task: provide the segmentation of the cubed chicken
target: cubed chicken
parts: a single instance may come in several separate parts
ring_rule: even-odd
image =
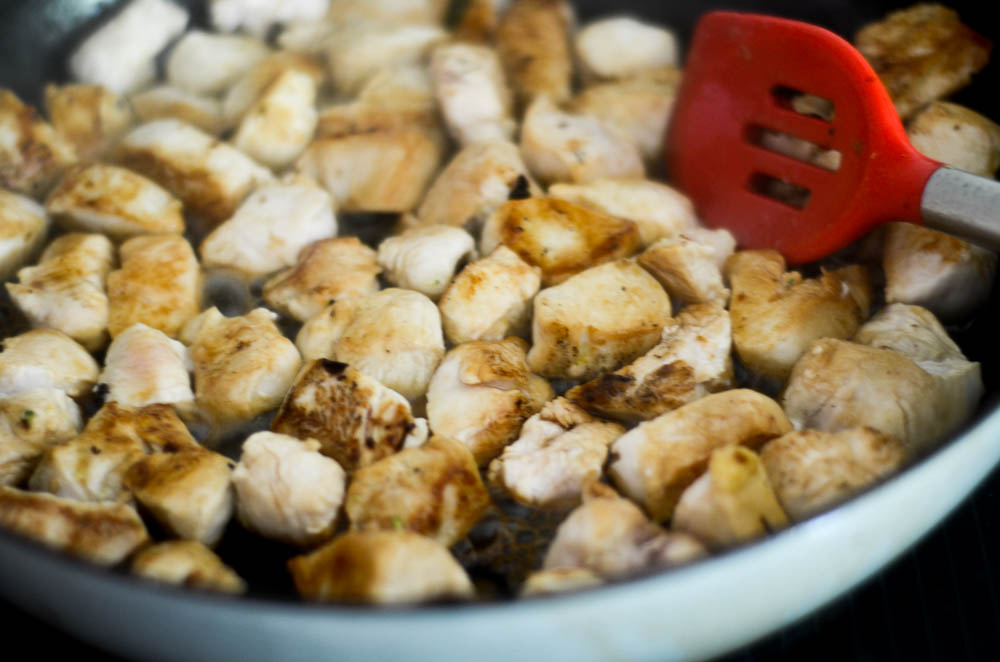
[[[493,43],[500,19],[502,15],[510,5],[511,0],[469,0],[458,7],[458,14],[454,20],[454,35],[456,39],[476,43]]]
[[[444,547],[426,537],[406,531],[358,531],[345,533],[312,553],[291,559],[288,565],[298,593],[305,599],[318,601],[387,604],[412,603],[440,599],[471,598],[475,590],[465,571]]]
[[[522,586],[519,595],[523,597],[542,595],[552,595],[576,591],[599,586],[604,582],[592,571],[584,568],[556,568],[554,569],[536,571],[529,575]]]
[[[454,42],[437,47],[432,53],[430,67],[437,99],[445,122],[452,138],[460,145],[496,140],[509,140],[516,126],[511,114],[512,100],[505,82],[500,60],[495,50],[487,46],[460,42]]]
[[[118,94],[130,93],[151,83],[156,77],[155,57],[172,40],[183,32],[188,22],[188,11],[183,6],[168,0],[132,0],[124,8],[87,37],[76,49],[68,60],[68,68],[73,77],[81,82],[101,85]]]
[[[194,395],[191,387],[190,362],[187,350],[182,343],[172,339],[161,331],[137,322],[118,334],[111,343],[105,356],[105,366],[99,380],[108,387],[106,400],[130,407],[142,407],[149,404],[162,403],[173,405],[182,411],[190,409],[194,402]]]
[[[638,227],[642,247],[647,247],[662,238],[674,236],[698,226],[692,202],[679,191],[659,182],[640,179],[599,179],[583,184],[556,184],[550,187],[548,192],[551,197],[564,200],[599,211],[605,214],[634,222]]]
[[[574,51],[584,77],[592,79],[610,79],[623,78],[656,68],[678,65],[678,47],[676,38],[673,33],[662,27],[642,22],[630,16],[613,16],[589,23],[577,32],[574,39]]]
[[[132,559],[129,570],[134,575],[159,582],[186,587],[225,593],[240,594],[246,592],[246,582],[241,578],[213,552],[201,542],[182,540],[158,543],[141,551]]]
[[[147,122],[158,119],[175,118],[212,135],[220,135],[227,127],[223,112],[222,102],[217,98],[200,94],[181,88],[170,85],[160,85],[132,95],[129,101],[138,121]]]
[[[707,470],[682,493],[673,514],[672,525],[676,530],[688,532],[711,548],[723,548],[753,540],[788,525],[788,518],[778,501],[762,462],[756,453],[742,446],[730,445],[712,451]]]
[[[698,541],[684,533],[667,531],[650,521],[634,503],[617,495],[610,487],[601,483],[592,483],[584,493],[582,505],[573,510],[559,526],[545,557],[543,569],[579,568],[589,570],[604,580],[622,579],[652,570],[675,567],[693,561],[706,555],[706,551]]]
[[[171,337],[176,337],[185,323],[199,313],[202,296],[202,274],[192,248],[185,238],[179,235],[150,235],[133,238],[122,244],[119,251],[121,268],[108,274],[109,319],[108,323],[109,331],[113,337],[134,324],[141,323],[161,331]]]
[[[154,182],[125,168],[101,163],[71,168],[47,198],[46,207],[61,227],[69,231],[104,233],[118,242],[140,234],[182,233],[185,228],[181,202]]]
[[[29,197],[0,189],[0,280],[7,280],[39,252],[46,239],[50,224],[44,208]]]
[[[220,225],[201,243],[200,252],[204,267],[223,267],[236,270],[251,280],[294,265],[301,250],[313,242],[335,236],[338,228],[331,198],[323,189],[305,182],[293,182],[262,186],[247,197],[231,218]]]
[[[208,12],[211,25],[222,32],[234,32],[241,29],[259,38],[264,38],[273,25],[297,21],[318,21],[324,18],[330,4],[330,0],[283,0],[279,3],[268,0],[208,0]]]
[[[675,304],[679,306],[709,303],[725,306],[729,302],[730,290],[724,285],[718,251],[715,246],[694,240],[683,234],[657,241],[638,257],[639,264],[649,271],[665,289]]]
[[[729,313],[719,305],[701,304],[687,307],[679,315],[664,326],[660,343],[630,364],[615,372],[603,375],[569,390],[566,395],[568,399],[594,414],[631,423],[648,420],[712,393],[734,387],[734,379],[731,355],[732,343]]]
[[[727,260],[726,271],[732,290],[730,311],[734,346],[744,366],[752,373],[782,383],[811,342],[820,338],[850,338],[868,317],[872,293],[869,275],[864,267],[855,265],[824,272],[817,278],[805,279],[797,271],[786,272],[784,258],[775,251],[739,251]]]
[[[378,247],[378,263],[384,270],[386,280],[391,284],[425,294],[433,300],[437,300],[448,286],[460,264],[476,257],[475,243],[471,235],[461,228],[447,225],[428,225],[416,227],[384,240]]]
[[[320,453],[320,443],[312,439],[304,441],[285,435],[266,432],[253,433],[243,444],[239,462],[232,476],[237,502],[237,517],[246,528],[263,536],[308,548],[333,536],[344,497],[346,477],[344,471],[336,461]]]
[[[635,223],[559,199],[546,197],[510,200],[499,207],[483,226],[480,247],[482,254],[488,254],[501,244],[506,245],[528,263],[540,267],[542,271],[542,285],[547,286],[557,284],[578,273],[595,265],[631,256],[639,247],[640,235]]]
[[[411,124],[438,125],[439,111],[430,74],[424,64],[405,64],[386,68],[377,72],[364,86],[352,101],[327,106],[320,111],[317,129],[317,137],[333,137],[368,131],[400,128]]]
[[[442,26],[429,24],[396,24],[385,21],[365,21],[358,23],[350,23],[339,26],[329,43],[326,54],[330,73],[336,91],[345,96],[354,96],[380,70],[390,67],[416,63],[424,59],[434,46],[447,36]]]
[[[34,109],[24,104],[16,95],[5,89],[0,89],[0,188],[37,198],[43,195],[54,183],[63,170],[77,161],[75,151],[71,143],[54,130],[52,126],[40,118]]]
[[[524,421],[537,412],[555,394],[546,380],[531,373],[526,362],[527,343],[519,338],[509,338],[500,342],[473,341],[457,346],[445,356],[431,380],[427,394],[427,416],[430,427],[435,433],[459,441],[471,451],[477,463],[483,467],[516,438]]]
[[[197,94],[214,95],[226,90],[270,53],[266,44],[260,40],[249,36],[232,34],[217,34],[199,30],[191,30],[184,34],[172,48],[166,61],[165,74],[170,84]]]
[[[45,104],[48,116],[56,132],[73,146],[79,159],[84,162],[91,162],[102,158],[132,124],[134,117],[127,101],[113,92],[99,85],[76,84],[56,85],[49,84],[45,89]]]
[[[957,168],[987,177],[994,177],[1000,164],[1000,126],[986,117],[960,105],[936,100],[919,112],[908,124],[907,134],[913,146],[927,156]]]
[[[100,565],[114,566],[150,542],[145,526],[133,507],[122,504],[100,503],[84,503],[51,495],[23,491],[10,487],[0,486],[0,527],[32,539],[52,548]]]
[[[644,178],[645,171],[641,153],[631,138],[614,127],[590,115],[573,114],[558,109],[548,97],[539,97],[526,111],[520,131],[520,146],[523,158],[530,171],[543,183],[566,182],[584,183],[603,178]]]
[[[325,82],[327,74],[325,68],[313,58],[286,51],[277,51],[260,60],[240,77],[229,89],[223,98],[223,114],[228,124],[237,125],[247,112],[273,84],[279,77],[290,71],[306,74],[311,77],[314,85],[318,89]]]
[[[380,21],[403,24],[442,24],[446,17],[447,3],[440,0],[368,0],[361,2],[354,0],[330,0],[325,20],[337,24],[344,24],[353,21]]]
[[[861,427],[845,429],[834,433],[815,430],[804,430],[791,432],[765,444],[760,455],[770,481],[783,508],[793,520],[801,520],[829,508],[898,471],[903,465],[906,458],[905,448],[899,440],[870,428]]]
[[[0,399],[0,485],[21,485],[33,471],[38,461],[47,449],[75,437],[83,424],[79,407],[65,392],[54,388],[38,388]]]
[[[456,276],[442,296],[439,305],[444,333],[449,342],[456,345],[475,340],[498,341],[510,335],[527,334],[531,313],[531,303],[541,286],[541,269],[527,263],[506,246],[500,245],[490,254],[469,264]]]
[[[332,301],[342,298],[375,294],[379,288],[377,277],[381,270],[376,259],[376,252],[362,243],[355,237],[339,237],[317,241],[303,247],[294,266],[276,274],[263,285],[263,297],[269,306],[286,316],[303,322],[317,314]]]
[[[282,168],[288,165],[301,153],[312,138],[317,124],[317,114],[315,106],[317,90],[315,80],[307,73],[292,68],[282,72],[268,85],[245,113],[233,139],[235,145],[259,162],[274,168]]]
[[[525,107],[538,97],[546,96],[556,103],[561,103],[570,97],[573,67],[570,37],[575,19],[569,3],[564,0],[515,0],[503,15],[496,30],[496,47],[505,69],[506,77],[521,105]]]
[[[0,399],[28,391],[53,388],[63,391],[71,397],[79,397],[88,392],[97,381],[100,367],[94,359],[80,344],[61,332],[49,329],[37,329],[3,339],[0,355]]]
[[[533,371],[545,377],[586,380],[616,369],[640,356],[658,343],[664,328],[671,318],[670,299],[653,277],[631,260],[619,260],[585,270],[556,286],[543,290],[535,297],[532,327],[532,346],[528,356],[528,362]]]
[[[339,300],[305,323],[295,340],[305,359],[328,358],[348,364],[413,401],[424,395],[432,375],[445,352],[440,316],[437,307],[426,296],[411,290],[388,288],[370,296]]]
[[[442,224],[463,227],[477,236],[483,223],[519,188],[524,188],[522,197],[541,195],[541,191],[531,179],[517,146],[510,142],[498,140],[469,145],[459,151],[437,177],[429,189],[417,212],[420,223],[426,225]]]
[[[353,475],[345,497],[345,511],[350,521],[352,530],[405,530],[425,535],[447,548],[461,540],[483,515],[491,502],[471,453],[460,442],[441,436],[433,436],[420,447],[406,449],[359,470]]]
[[[7,290],[14,302],[35,328],[50,328],[63,332],[91,351],[99,349],[107,342],[108,300],[105,290],[106,279],[114,259],[114,247],[107,237],[97,234],[74,234],[62,235],[48,245],[37,265],[23,268],[17,272],[18,283],[6,283]]]
[[[618,438],[611,447],[612,459],[608,471],[616,486],[626,495],[641,504],[654,520],[663,521],[670,518],[681,495],[705,470],[713,451],[724,446],[739,444],[755,449],[768,440],[791,431],[793,426],[777,402],[760,393],[746,389],[736,389],[710,395],[643,423]]]
[[[151,178],[182,200],[187,210],[211,222],[217,223],[229,218],[247,195],[259,185],[273,180],[271,173],[235,148],[179,120],[163,119],[144,124],[128,133],[119,145],[120,160],[125,165]]]
[[[350,366],[325,359],[315,359],[306,364],[296,379],[272,423],[272,431],[300,439],[312,439],[319,442],[321,452],[337,461],[342,468],[351,473],[395,453],[403,446],[415,425],[408,401],[399,394]]]
[[[884,20],[864,26],[856,35],[854,42],[857,48],[869,61],[887,89],[900,115],[904,120],[929,102],[945,97],[969,83],[972,75],[986,65],[990,49],[990,43],[961,22],[957,13],[939,4],[924,3],[890,13]]]
[[[989,296],[997,269],[997,254],[931,229],[907,223],[893,223],[886,226],[883,239],[882,264],[885,275],[885,298],[887,302],[913,304],[927,308],[946,321],[960,321],[969,317]]]
[[[259,307],[242,316],[225,317],[214,307],[188,322],[180,336],[189,345],[194,369],[196,402],[203,411],[220,426],[247,420],[278,406],[291,386],[302,361],[294,344],[283,336],[275,324],[276,314]]]
[[[579,505],[584,491],[589,484],[600,480],[610,444],[625,432],[624,428],[616,424],[593,418],[582,409],[562,397],[547,403],[540,411],[525,422],[516,441],[504,448],[502,454],[491,463],[489,470],[491,482],[499,485],[517,501],[526,505],[540,508],[567,509]]]

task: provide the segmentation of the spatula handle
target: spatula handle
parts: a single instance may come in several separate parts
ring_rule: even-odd
[[[958,237],[988,249],[1000,252],[1000,182],[979,176],[954,168],[943,166],[933,173],[925,185],[921,200],[921,215],[926,226]]]

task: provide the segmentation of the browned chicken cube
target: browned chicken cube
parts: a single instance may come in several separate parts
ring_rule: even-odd
[[[183,540],[163,542],[149,547],[136,554],[130,563],[130,573],[144,578],[176,585],[226,593],[240,594],[246,592],[246,582],[242,579],[213,552],[203,544],[196,541]]]
[[[122,98],[101,85],[78,84],[47,85],[45,89],[45,106],[52,125],[61,136],[73,145],[81,161],[89,162],[102,158],[134,121],[128,103]]]
[[[574,21],[572,9],[565,0],[516,0],[501,18],[496,31],[497,50],[505,68],[506,77],[522,106],[526,106],[539,95],[546,95],[556,102],[564,102],[571,94],[572,60],[570,36]]]
[[[26,105],[13,93],[5,89],[0,89],[0,187],[37,198],[44,194],[53,184],[62,171],[77,160],[72,144],[59,134],[30,107]]]

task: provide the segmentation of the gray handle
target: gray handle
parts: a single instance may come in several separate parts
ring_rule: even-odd
[[[926,184],[921,198],[921,214],[926,226],[955,236],[994,251],[1000,251],[1000,182],[982,177],[950,167],[941,167],[931,175]]]

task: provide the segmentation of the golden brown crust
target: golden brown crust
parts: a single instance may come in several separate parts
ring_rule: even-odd
[[[80,84],[68,84],[59,86],[50,84],[45,87],[45,104],[48,115],[55,130],[75,147],[81,161],[88,162],[99,158],[121,135],[130,125],[133,119],[127,103],[122,98],[100,85]]]
[[[536,96],[544,94],[557,103],[567,100],[571,92],[572,60],[569,34],[572,27],[572,12],[565,0],[516,0],[500,20],[496,33],[497,50],[504,65],[506,76],[522,105],[526,106]]]
[[[0,131],[12,134],[15,139],[12,152],[4,148],[0,153],[0,187],[38,198],[51,186],[62,170],[75,162],[76,156],[72,146],[64,139],[29,106],[25,105],[18,97],[8,90],[0,89]]]

